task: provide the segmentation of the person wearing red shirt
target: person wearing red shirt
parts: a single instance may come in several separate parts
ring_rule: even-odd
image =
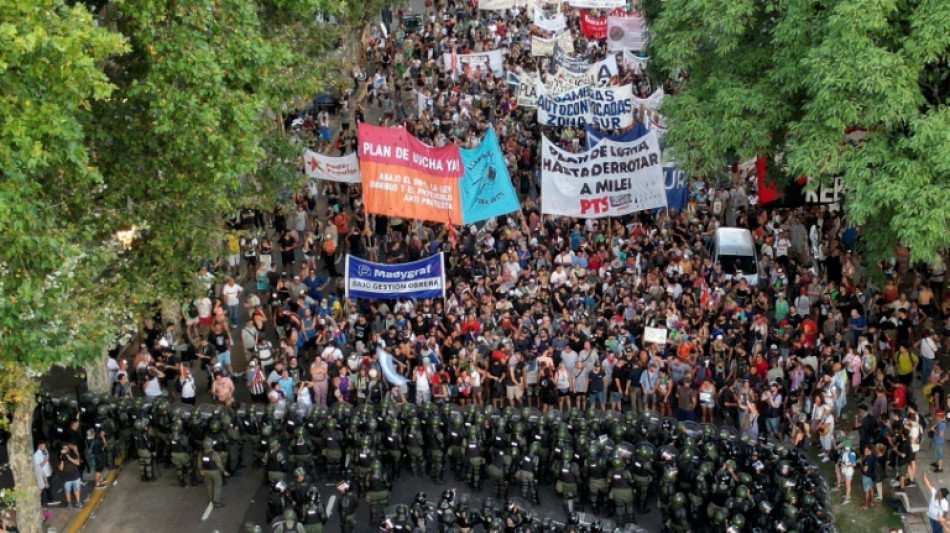
[[[757,353],[754,357],[752,363],[756,370],[756,374],[763,377],[767,375],[769,368],[768,362],[764,358],[761,353]]]
[[[817,323],[809,316],[804,319],[800,325],[803,339],[803,344],[807,347],[814,347],[818,330]]]
[[[477,337],[481,334],[481,325],[476,318],[474,313],[470,313],[466,321],[462,323],[461,330],[464,335],[468,335],[473,339]]]

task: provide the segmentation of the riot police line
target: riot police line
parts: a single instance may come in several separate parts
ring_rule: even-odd
[[[163,469],[174,473],[180,486],[196,485],[201,473],[211,500],[218,505],[225,476],[243,469],[245,447],[251,448],[252,468],[263,468],[268,486],[267,517],[275,531],[344,531],[437,531],[540,532],[639,531],[636,520],[655,504],[660,510],[664,532],[837,532],[828,501],[828,485],[815,464],[798,451],[763,438],[755,442],[732,428],[676,421],[648,411],[643,413],[571,409],[565,412],[469,405],[392,403],[336,404],[330,408],[264,405],[183,405],[164,400],[112,399],[86,392],[78,400],[55,398],[41,392],[38,405],[39,432],[58,449],[70,425],[90,429],[106,442],[105,461],[110,468],[118,457],[137,459],[141,481],[154,481]],[[392,511],[390,493],[404,476],[426,477],[438,485],[466,487],[444,492],[437,506],[418,494],[411,507],[400,502]],[[563,523],[533,515],[517,498],[548,507],[560,504],[567,518]],[[336,508],[326,509],[316,482],[337,483]],[[560,502],[541,502],[539,487],[553,485]],[[369,502],[369,517],[356,517],[360,500]],[[490,493],[481,506],[473,505],[472,493]],[[332,514],[339,527],[326,525]]]

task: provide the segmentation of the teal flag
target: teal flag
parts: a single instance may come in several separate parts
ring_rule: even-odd
[[[464,174],[460,183],[463,223],[470,224],[510,213],[520,209],[520,203],[512,185],[510,176],[494,129],[490,126],[478,147],[470,149],[461,148],[461,157],[464,168]]]

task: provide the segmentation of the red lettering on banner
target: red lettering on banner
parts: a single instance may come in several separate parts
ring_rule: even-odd
[[[582,199],[580,201],[581,214],[586,214],[590,211],[594,214],[599,214],[608,211],[609,208],[608,197],[600,197],[602,198]]]

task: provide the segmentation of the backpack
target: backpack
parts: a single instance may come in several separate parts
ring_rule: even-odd
[[[337,246],[336,240],[332,238],[323,238],[322,248],[323,252],[328,255],[331,255],[335,253]]]
[[[198,309],[194,301],[189,302],[188,310],[188,314],[189,318],[193,318],[198,317]]]

